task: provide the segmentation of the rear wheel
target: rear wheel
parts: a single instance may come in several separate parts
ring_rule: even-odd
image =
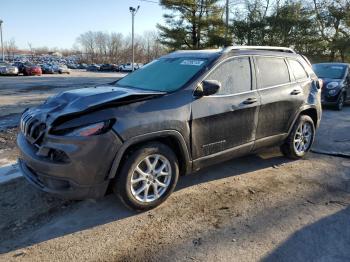
[[[178,179],[179,173],[178,161],[176,156],[172,150],[166,145],[159,143],[150,143],[143,146],[139,149],[131,153],[127,158],[119,174],[114,182],[113,189],[116,194],[128,208],[140,211],[147,210],[156,207],[166,200],[173,191],[176,185]]]
[[[281,152],[286,156],[293,159],[298,159],[304,157],[311,148],[314,140],[315,133],[315,129],[313,121],[309,116],[305,115],[301,115],[294,125],[292,130],[290,134],[285,142],[281,147]]]

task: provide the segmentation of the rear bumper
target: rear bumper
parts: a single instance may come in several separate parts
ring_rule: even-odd
[[[102,197],[105,193],[109,182],[108,175],[114,158],[122,143],[112,130],[106,134],[84,138],[72,138],[53,136],[47,136],[39,147],[31,144],[21,132],[17,138],[17,143],[20,150],[19,165],[26,179],[35,187],[43,191],[71,199],[97,198]],[[58,150],[65,153],[64,161],[53,159],[49,156],[52,150]],[[46,156],[43,152],[48,152]]]

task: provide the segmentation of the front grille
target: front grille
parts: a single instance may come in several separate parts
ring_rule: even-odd
[[[32,115],[30,113],[26,112],[21,116],[20,127],[21,131],[32,144],[37,144],[44,133],[46,128],[46,124],[42,123]]]

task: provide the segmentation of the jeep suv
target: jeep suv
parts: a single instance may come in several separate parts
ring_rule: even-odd
[[[137,210],[146,210],[161,204],[173,191],[179,177],[210,165],[236,157],[250,154],[267,147],[279,145],[283,154],[294,159],[302,158],[311,148],[321,116],[320,92],[321,86],[307,59],[288,48],[266,47],[230,47],[219,50],[179,51],[168,54],[117,81],[112,85],[66,91],[50,98],[42,105],[23,111],[17,142],[21,152],[19,163],[24,175],[31,184],[44,191],[75,199],[102,197],[109,185],[126,206]]]

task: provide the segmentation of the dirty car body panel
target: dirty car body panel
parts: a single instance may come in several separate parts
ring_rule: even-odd
[[[209,165],[251,152],[260,147],[280,143],[289,133],[292,125],[303,110],[314,110],[316,114],[316,127],[321,116],[320,91],[315,87],[316,75],[309,74],[303,83],[296,81],[292,75],[287,85],[281,88],[271,88],[262,90],[259,76],[259,68],[256,63],[256,57],[266,55],[266,51],[258,50],[204,50],[200,51],[180,51],[169,54],[161,58],[169,62],[180,60],[179,66],[197,67],[185,82],[173,90],[152,89],[152,83],[146,89],[123,85],[128,79],[110,85],[63,92],[49,99],[42,105],[26,110],[22,115],[19,134],[17,140],[21,153],[19,161],[21,169],[30,183],[42,190],[70,198],[80,199],[88,197],[100,197],[104,195],[110,181],[117,176],[128,152],[139,145],[152,141],[160,141],[172,146],[179,159],[181,174],[188,174]],[[234,75],[226,81],[222,90],[228,89],[227,93],[220,93],[209,96],[197,97],[194,92],[200,84],[214,75],[214,71],[232,61],[248,75],[247,81]],[[86,136],[76,135],[78,129],[81,135],[87,131],[83,128],[103,125],[96,134]],[[283,53],[282,59],[292,58],[304,63],[299,55],[292,53]],[[232,83],[240,84],[240,91],[230,93]],[[142,75],[143,70],[148,70],[147,65],[129,75],[137,74]],[[269,56],[281,56],[281,52],[268,51]],[[301,90],[296,97],[289,94],[295,89]],[[277,135],[280,139],[272,139]],[[142,83],[135,75],[136,80]]]

